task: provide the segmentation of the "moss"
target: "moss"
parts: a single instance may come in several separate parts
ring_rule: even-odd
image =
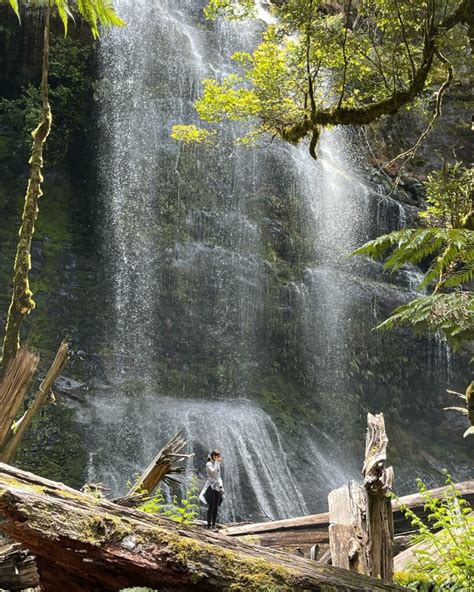
[[[296,584],[297,572],[289,568],[260,559],[246,556],[236,551],[230,551],[214,545],[197,542],[161,529],[154,529],[152,537],[156,537],[159,542],[166,545],[166,553],[172,556],[174,561],[190,572],[195,572],[195,561],[203,561],[212,565],[216,565],[221,578],[230,582],[227,589],[236,592],[286,592]],[[197,582],[207,577],[206,575],[198,572],[193,574]]]
[[[133,529],[129,521],[115,516],[111,514],[100,514],[89,517],[80,524],[81,541],[96,545],[100,545],[106,542],[116,541],[120,540],[133,533]]]

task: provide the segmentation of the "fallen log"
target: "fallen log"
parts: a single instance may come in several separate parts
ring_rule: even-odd
[[[165,518],[151,515],[97,498],[4,464],[0,464],[0,529],[10,537],[23,544],[35,553],[44,592],[116,591],[129,586],[147,586],[165,592],[263,591],[268,589],[285,591],[314,590],[321,592],[386,591],[405,590],[399,586],[362,575],[293,556],[279,551],[254,546],[192,526],[177,524]]]
[[[322,548],[329,546],[328,530],[329,526],[329,513],[323,513],[282,520],[248,524],[236,525],[226,528],[221,532],[229,536],[248,540],[255,544],[287,550],[306,557],[310,557],[310,548],[316,543]],[[423,499],[420,494],[410,494],[392,502],[394,524],[395,542],[398,546],[397,551],[406,548],[408,539],[404,536],[414,531],[410,521],[400,509],[400,504],[407,506],[419,517],[426,518]],[[455,484],[456,488],[468,503],[474,506],[474,480]],[[433,497],[442,497],[448,487],[440,487],[429,491]]]

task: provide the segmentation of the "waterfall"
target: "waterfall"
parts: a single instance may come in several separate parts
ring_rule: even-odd
[[[282,518],[324,508],[327,492],[359,472],[366,409],[410,414],[422,404],[428,386],[417,375],[430,369],[430,358],[417,341],[402,335],[384,339],[371,331],[375,320],[381,321],[395,305],[408,299],[412,285],[410,275],[388,279],[378,265],[349,258],[350,251],[371,236],[399,225],[401,208],[397,202],[381,203],[379,190],[365,181],[350,136],[338,130],[324,133],[319,147],[320,159],[314,163],[304,146],[296,148],[277,142],[265,149],[238,149],[232,141],[241,127],[223,126],[217,147],[182,147],[170,138],[172,124],[196,121],[193,101],[199,96],[201,79],[225,75],[235,68],[229,57],[234,51],[251,49],[259,39],[261,22],[207,23],[202,16],[203,0],[117,0],[117,7],[128,26],[106,33],[99,46],[99,75],[96,87],[98,139],[98,171],[103,282],[104,349],[100,353],[105,379],[95,383],[80,416],[90,452],[89,479],[104,481],[116,495],[125,491],[127,479],[144,469],[167,439],[181,429],[196,455],[187,468],[202,477],[207,451],[218,446],[223,451],[226,498],[222,517],[227,520]]]

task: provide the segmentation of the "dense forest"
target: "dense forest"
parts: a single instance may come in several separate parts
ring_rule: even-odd
[[[0,538],[0,589],[119,590],[138,584],[159,590],[353,590],[372,589],[469,590],[474,583],[472,494],[474,426],[474,172],[473,84],[474,10],[473,0],[35,0],[0,0],[0,464],[0,514],[4,519],[5,548]],[[333,493],[350,481],[347,495],[367,500],[368,534],[355,537],[366,555],[352,550],[345,559]],[[3,575],[20,552],[39,570],[27,585]],[[54,540],[92,558],[90,567],[61,555]],[[369,517],[383,506],[388,526],[377,535]],[[379,565],[371,553],[379,545],[388,558]],[[356,572],[381,579],[363,584]],[[169,570],[151,566],[166,556]],[[290,552],[302,555],[293,568]],[[363,465],[362,490],[355,489]]]

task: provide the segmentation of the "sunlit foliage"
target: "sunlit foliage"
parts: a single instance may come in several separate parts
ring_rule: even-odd
[[[294,144],[307,136],[311,138],[310,151],[314,157],[320,128],[325,126],[369,123],[384,114],[392,114],[415,99],[428,84],[439,83],[446,78],[453,63],[462,74],[469,48],[468,26],[473,26],[472,0],[419,0],[348,0],[328,3],[321,0],[273,0],[275,24],[266,24],[261,43],[252,53],[238,52],[232,55],[237,71],[219,80],[205,80],[202,97],[195,104],[201,120],[211,125],[226,120],[248,120],[252,127],[251,136],[256,138],[263,134],[277,135]],[[255,2],[247,0],[211,0],[206,10],[206,17],[245,18],[255,15]]]

